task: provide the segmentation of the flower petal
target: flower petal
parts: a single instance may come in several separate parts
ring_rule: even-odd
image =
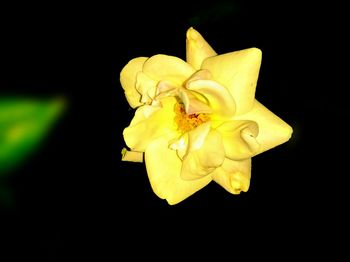
[[[184,88],[179,88],[178,91],[178,95],[181,101],[184,105],[185,110],[187,114],[193,114],[208,113],[212,113],[212,109],[206,103],[202,102],[199,98],[199,96],[195,96],[192,92]]]
[[[202,95],[208,100],[210,108],[212,109],[214,114],[218,115],[221,119],[226,117],[229,118],[233,116],[235,112],[235,102],[230,93],[227,89],[218,83],[212,80],[206,80],[200,79],[198,80],[189,81],[186,86],[189,90],[196,91]]]
[[[235,117],[235,119],[250,120],[254,121],[258,124],[259,128],[259,133],[256,139],[260,146],[259,150],[255,153],[257,154],[261,153],[279,145],[289,140],[291,136],[293,131],[291,127],[285,122],[269,110],[266,107],[256,100],[251,111],[243,115]]]
[[[142,96],[140,101],[143,103],[147,103],[147,104],[151,103],[153,99],[154,99],[156,94],[156,90],[157,82],[147,76],[147,75],[142,72],[138,72],[136,78],[136,83],[135,85],[136,89],[141,95]]]
[[[213,180],[223,187],[229,192],[233,194],[239,194],[241,191],[246,192],[248,191],[250,185],[251,169],[251,159],[249,158],[244,160],[238,161],[234,161],[227,158],[223,162],[222,166],[217,168],[212,174]]]
[[[189,28],[186,34],[186,61],[196,69],[200,69],[203,60],[209,57],[217,55],[216,54],[216,53],[213,49],[202,36],[198,31],[196,31],[193,27]]]
[[[250,158],[257,153],[260,147],[256,139],[259,132],[258,126],[256,122],[251,121],[241,120],[235,121],[228,121],[221,124],[217,129],[222,135],[224,147],[225,147],[226,157],[232,160],[240,160]]]
[[[190,196],[211,182],[211,176],[207,176],[193,181],[188,181],[181,179],[180,175],[182,162],[177,155],[175,151],[168,148],[168,144],[171,137],[167,136],[157,138],[150,143],[145,152],[145,159],[148,176],[153,190],[156,195],[162,199],[166,199],[169,204],[173,205],[178,203]]]
[[[161,55],[156,55],[151,57],[144,63],[142,71],[155,81],[165,80],[170,81],[176,85],[180,86],[195,72],[194,68],[179,58],[172,56],[165,55],[159,54]]]
[[[260,50],[256,48],[252,48],[229,53],[208,58],[204,60],[201,69],[207,69],[213,74],[213,79],[227,88],[236,102],[236,114],[243,114],[250,110],[253,107],[256,86],[261,62],[261,57],[262,55]]]
[[[139,162],[143,162],[143,153],[141,152],[134,151],[130,151],[125,148],[124,147],[121,153],[122,153],[122,161]]]
[[[207,122],[200,125],[194,129],[188,132],[188,151],[193,151],[198,150],[202,147],[205,140],[206,140],[207,136],[211,130],[210,131],[211,123],[209,122]]]
[[[188,146],[188,133],[189,132],[185,133],[179,137],[169,141],[169,148],[173,150],[176,150],[178,156],[182,161],[186,154]]]
[[[221,137],[220,133],[215,130],[211,130],[207,135],[201,147],[193,146],[191,144],[191,135],[189,138],[189,149],[186,156],[184,158],[181,171],[181,177],[185,180],[192,180],[199,179],[206,176],[212,172],[218,167],[221,166],[225,158],[225,152],[223,143]],[[191,150],[193,148],[196,150]]]
[[[129,104],[132,108],[135,108],[142,105],[140,101],[141,97],[140,93],[136,90],[136,76],[138,72],[142,71],[142,69],[143,65],[148,58],[146,57],[139,57],[129,61],[127,65],[123,68],[120,74],[120,81],[123,88],[124,89],[126,98]]]
[[[145,115],[143,111],[150,107],[143,106],[138,109],[135,114],[135,120],[133,119],[129,127],[125,128],[123,133],[125,141],[128,147],[135,151],[144,152],[148,144],[153,140],[165,134],[169,133],[176,132],[177,127],[174,121],[175,113],[173,108],[177,100],[173,97],[168,97],[161,100],[162,107],[158,110],[152,111],[150,115]]]

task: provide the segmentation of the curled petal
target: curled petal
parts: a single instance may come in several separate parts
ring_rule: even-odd
[[[291,136],[293,131],[291,127],[285,122],[269,110],[263,105],[256,100],[251,111],[243,115],[235,117],[235,119],[249,120],[254,121],[258,124],[259,128],[259,133],[256,139],[260,146],[259,150],[254,154],[258,154],[268,150],[281,144],[289,140]]]
[[[136,76],[138,72],[142,71],[143,65],[148,58],[146,57],[140,57],[130,60],[127,65],[123,68],[120,74],[120,81],[123,88],[124,89],[126,98],[129,104],[132,108],[135,108],[142,105],[141,101],[141,97],[140,93],[136,90]]]
[[[193,27],[189,28],[186,34],[186,61],[196,69],[200,69],[203,60],[209,57],[217,55],[216,54],[216,53],[213,49],[202,36],[198,31],[196,31]]]
[[[179,87],[168,81],[162,80],[158,82],[156,90],[156,97],[157,99],[168,96],[177,96]]]
[[[202,147],[205,140],[210,131],[210,126],[211,126],[210,122],[206,122],[197,127],[189,132],[188,133],[188,151],[194,151],[199,149]]]
[[[190,131],[185,133],[179,138],[174,139],[169,142],[169,148],[175,150],[177,150],[178,155],[183,161],[184,156],[188,154],[193,151],[197,150],[201,148],[207,136],[210,131],[210,126],[211,126],[210,122],[207,122],[200,125],[194,129]]]
[[[229,192],[233,194],[239,194],[241,191],[246,192],[248,191],[250,183],[251,171],[251,158],[247,159],[238,161],[231,160],[227,158],[223,162],[222,166],[217,168],[212,174],[213,180],[223,187]]]
[[[145,106],[141,107],[136,111],[135,116],[136,119],[132,121],[129,127],[125,128],[123,133],[125,141],[128,147],[135,151],[144,152],[148,144],[153,140],[159,137],[168,133],[176,133],[177,126],[174,122],[175,113],[173,109],[176,102],[176,99],[172,97],[168,97],[161,100],[162,107],[153,111],[146,117],[143,111],[145,111],[145,107],[151,110],[152,106]]]
[[[178,156],[182,161],[186,154],[188,146],[188,133],[185,133],[179,138],[174,139],[170,141],[169,142],[169,148],[173,150],[176,150]]]
[[[208,58],[204,60],[201,69],[208,69],[212,74],[214,79],[228,89],[236,103],[236,114],[240,115],[246,113],[252,108],[254,101],[256,85],[257,83],[261,61],[262,54],[260,50],[261,49],[253,48],[243,50],[229,53]]]
[[[178,91],[179,97],[181,101],[184,105],[185,110],[187,114],[193,114],[208,113],[212,113],[212,108],[202,101],[204,99],[200,99],[200,95],[196,95],[190,91],[184,88],[179,88]]]
[[[169,204],[173,205],[178,203],[190,196],[211,182],[211,176],[207,176],[196,180],[190,181],[183,180],[180,176],[182,162],[177,155],[175,151],[168,148],[168,141],[173,138],[168,136],[163,136],[152,141],[147,148],[145,152],[145,159],[148,176],[153,190],[156,195],[162,199],[166,199]]]
[[[180,86],[195,72],[194,68],[179,58],[172,56],[165,55],[159,54],[161,55],[156,55],[151,57],[144,63],[142,71],[155,81],[159,81],[164,80],[170,81],[176,85]]]
[[[141,100],[139,100],[143,103],[147,103],[147,104],[151,103],[154,98],[155,98],[157,82],[150,78],[145,74],[142,72],[138,72],[136,78],[136,82],[135,86],[137,90],[141,95]]]
[[[202,69],[197,71],[187,80],[186,84],[186,88],[190,82],[198,80],[212,80],[212,75],[210,71],[205,69]]]
[[[224,87],[218,83],[212,80],[208,80],[198,79],[200,80],[189,81],[187,84],[187,89],[198,92],[202,95],[208,100],[210,108],[212,109],[214,114],[218,115],[218,117],[223,118],[228,118],[232,117],[235,113],[235,102],[229,91]]]
[[[197,149],[197,147],[191,145],[191,138],[189,138],[189,149],[183,161],[181,172],[181,177],[185,180],[192,180],[199,179],[208,175],[214,171],[217,167],[221,166],[225,158],[225,152],[223,142],[220,133],[212,129],[207,135],[201,147]],[[192,147],[196,150],[191,150]]]
[[[255,155],[258,151],[260,147],[256,139],[259,132],[258,125],[252,121],[239,120],[237,121],[227,121],[216,128],[221,133],[223,140],[224,148],[225,146],[226,157],[235,160],[240,160],[250,158]]]

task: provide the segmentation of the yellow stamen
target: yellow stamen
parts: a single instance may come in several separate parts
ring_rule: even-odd
[[[176,103],[174,107],[174,110],[176,115],[174,119],[178,127],[178,130],[182,132],[187,132],[192,130],[203,123],[207,122],[210,119],[209,114],[202,113],[196,114],[187,114],[185,110],[184,105],[181,103]]]

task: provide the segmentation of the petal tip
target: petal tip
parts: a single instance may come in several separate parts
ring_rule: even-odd
[[[199,32],[192,27],[191,27],[187,30],[186,34],[186,38],[189,40],[194,40],[198,39],[199,35],[200,36]]]
[[[230,182],[232,190],[232,194],[239,194],[242,192],[247,192],[249,188],[250,180],[240,172],[236,172],[232,177]]]
[[[289,125],[287,125],[286,132],[286,141],[287,141],[292,137],[293,133],[293,128]]]
[[[258,61],[261,61],[262,57],[262,53],[261,49],[254,47],[250,48],[246,51],[249,51],[249,53],[248,53],[250,56]]]
[[[174,201],[176,200],[169,198],[171,199],[167,198],[165,199],[169,205],[175,205],[179,203],[180,202],[182,201]]]

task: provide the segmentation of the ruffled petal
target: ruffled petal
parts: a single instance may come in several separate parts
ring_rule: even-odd
[[[291,136],[293,131],[291,127],[284,121],[269,110],[266,107],[256,100],[251,111],[245,114],[235,117],[235,119],[251,120],[257,123],[259,127],[259,133],[256,139],[260,146],[259,151],[255,154],[258,154],[268,150],[281,144],[289,140]]]
[[[245,120],[239,120],[235,121],[228,121],[223,123],[216,129],[221,133],[226,154],[226,157],[232,160],[240,160],[250,158],[256,154],[259,150],[260,146],[256,138],[259,132],[258,126],[256,122]]]
[[[229,91],[224,87],[218,83],[212,80],[198,79],[200,80],[194,80],[187,83],[186,87],[190,90],[197,92],[206,98],[208,102],[210,107],[215,115],[213,117],[216,115],[220,118],[231,118],[235,113],[235,102]]]
[[[213,79],[227,88],[236,102],[236,114],[240,115],[249,111],[253,107],[256,86],[258,78],[262,54],[260,50],[256,48],[252,48],[229,53],[208,58],[204,60],[201,69],[207,69],[213,74]]]
[[[173,150],[176,150],[178,156],[182,161],[186,154],[188,146],[188,133],[189,132],[185,133],[178,138],[169,141],[169,148]]]
[[[183,180],[180,176],[182,162],[177,155],[175,151],[168,148],[168,144],[171,137],[167,136],[163,136],[151,142],[145,152],[145,159],[148,176],[154,193],[159,197],[166,200],[171,205],[177,204],[193,194],[211,182],[211,176],[207,176],[196,180],[190,181]]]
[[[164,55],[160,54],[151,57],[144,63],[142,71],[146,74],[151,78],[156,81],[166,80],[171,82],[178,86],[182,86],[185,81],[195,72],[194,68],[179,58],[172,56]]]
[[[199,99],[199,95],[196,96],[195,94],[188,90],[184,88],[179,88],[178,91],[178,95],[181,101],[184,105],[185,110],[187,114],[193,114],[208,113],[212,113],[213,111],[211,107],[209,106],[204,102]]]
[[[246,192],[248,191],[250,185],[251,171],[251,159],[247,159],[239,161],[234,161],[227,158],[223,162],[222,166],[217,168],[212,174],[213,180],[224,188],[229,192],[233,194],[239,194],[241,191]]]
[[[221,166],[225,158],[225,152],[223,143],[221,137],[220,133],[212,129],[206,136],[200,147],[192,145],[191,136],[189,139],[189,148],[187,154],[184,158],[181,171],[181,178],[188,180],[192,180],[199,179],[212,173],[217,167]],[[198,141],[194,141],[194,144],[198,143]],[[201,136],[198,140],[202,140]],[[193,148],[195,150],[190,150]]]
[[[136,76],[138,72],[142,71],[143,65],[148,58],[146,57],[140,57],[130,60],[127,65],[123,68],[120,74],[120,81],[123,88],[124,89],[126,98],[129,104],[132,108],[135,108],[142,105],[141,101],[141,97],[140,93],[136,90]]]
[[[146,106],[141,107],[136,111],[135,116],[135,120],[133,119],[129,127],[125,128],[123,133],[125,141],[128,147],[132,149],[133,151],[144,152],[148,144],[153,140],[168,133],[176,133],[177,127],[174,121],[175,114],[174,110],[174,106],[176,102],[176,99],[172,97],[168,97],[161,100],[162,107],[160,109],[156,109],[152,111],[150,106],[146,107]],[[151,111],[147,113],[146,109]],[[144,114],[149,113],[151,114]]]
[[[198,31],[196,31],[193,27],[189,28],[186,34],[186,61],[196,69],[200,69],[203,60],[209,57],[217,55],[216,54],[216,53],[213,49],[202,36]]]
[[[145,74],[142,72],[138,72],[136,78],[136,85],[135,85],[137,90],[141,95],[141,100],[139,100],[143,103],[150,104],[155,97],[156,93],[157,82],[150,78]]]

